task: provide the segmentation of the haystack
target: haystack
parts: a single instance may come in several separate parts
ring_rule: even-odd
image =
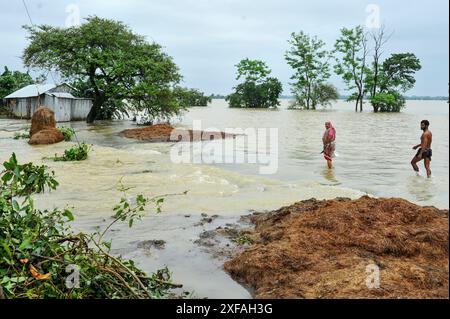
[[[56,128],[56,124],[54,112],[48,108],[41,106],[37,110],[33,115],[32,119],[29,144],[32,145],[41,145],[52,144],[60,142],[64,140],[63,134]]]
[[[363,197],[358,200],[340,199],[325,201],[309,200],[266,214],[254,215],[251,220],[257,225],[252,234],[255,244],[225,264],[225,268],[235,279],[253,287],[256,298],[449,298],[449,235],[448,212],[431,207],[422,207],[401,199],[379,199]]]

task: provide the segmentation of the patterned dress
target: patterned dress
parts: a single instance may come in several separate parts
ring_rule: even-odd
[[[330,128],[325,131],[324,136],[324,140],[328,142],[324,145],[324,156],[325,160],[329,161],[333,161],[333,159],[335,156],[335,152],[336,146],[335,142],[336,136],[336,132],[334,128]]]

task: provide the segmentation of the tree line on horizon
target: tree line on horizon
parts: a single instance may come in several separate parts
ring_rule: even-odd
[[[206,106],[215,95],[207,96],[199,90],[180,87],[182,76],[178,67],[170,56],[165,53],[159,44],[147,42],[144,36],[136,34],[126,25],[119,21],[90,16],[79,26],[64,28],[46,25],[34,26],[24,26],[28,34],[29,43],[21,56],[26,68],[49,72],[56,71],[66,83],[70,84],[80,96],[93,98],[93,106],[88,116],[87,122],[143,112],[150,118],[168,119],[190,106]],[[340,97],[338,91],[329,81],[332,71],[341,77],[349,94],[347,101],[355,101],[355,110],[363,111],[363,101],[368,98],[375,112],[399,112],[405,105],[403,94],[415,85],[415,73],[421,69],[420,60],[412,53],[393,53],[386,60],[381,59],[386,44],[390,37],[383,28],[370,34],[360,26],[352,29],[342,28],[332,50],[326,50],[324,41],[303,32],[292,33],[289,40],[290,48],[285,54],[286,61],[293,70],[290,83],[294,101],[290,108],[311,110],[327,106]],[[240,82],[226,98],[230,107],[257,108],[276,108],[283,90],[281,82],[271,75],[272,71],[265,62],[246,58],[238,62],[236,80]],[[0,98],[26,85],[46,81],[42,77],[33,80],[29,74],[6,70],[0,77]]]

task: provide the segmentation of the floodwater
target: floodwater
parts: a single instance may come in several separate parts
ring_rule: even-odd
[[[166,198],[161,215],[154,215],[154,209],[150,207],[144,218],[131,229],[124,225],[114,226],[112,233],[114,252],[136,260],[138,265],[149,272],[166,265],[173,271],[174,280],[184,284],[184,288],[198,297],[221,298],[249,298],[249,292],[231,279],[222,269],[221,263],[213,259],[194,243],[202,231],[236,221],[239,217],[252,211],[272,210],[308,198],[358,197],[365,194],[381,197],[401,197],[422,205],[432,205],[447,210],[449,206],[448,165],[449,131],[448,104],[444,101],[408,101],[406,110],[398,114],[355,113],[351,104],[340,102],[327,110],[311,112],[287,110],[288,101],[283,101],[279,110],[250,110],[228,109],[224,100],[214,100],[211,106],[204,108],[192,108],[179,119],[175,120],[175,125],[191,128],[194,120],[201,120],[202,129],[223,130],[230,128],[278,128],[278,145],[270,145],[271,150],[278,149],[278,168],[272,175],[259,175],[260,164],[229,164],[174,163],[170,155],[174,143],[144,143],[120,137],[117,133],[134,125],[129,121],[101,122],[91,125],[79,122],[60,125],[72,126],[77,132],[78,139],[94,145],[88,160],[76,163],[56,163],[42,158],[62,153],[71,144],[62,143],[56,145],[32,147],[23,140],[13,140],[14,133],[25,129],[29,122],[20,120],[0,120],[0,159],[3,163],[14,151],[20,162],[32,162],[51,166],[61,187],[51,193],[37,196],[36,203],[40,208],[71,207],[77,217],[74,228],[90,232],[109,223],[114,205],[119,201],[121,194],[117,189],[119,181],[130,188],[129,197],[142,193],[147,196],[175,194]],[[432,170],[434,178],[428,179],[416,175],[408,164],[415,153],[411,148],[420,141],[420,121],[424,119],[429,119],[434,136]],[[330,118],[337,130],[337,154],[334,171],[329,171],[320,153],[323,124]],[[139,244],[150,240],[165,240],[165,249],[141,249]],[[260,148],[255,151],[251,142],[238,147],[236,152],[248,156],[261,154]],[[220,216],[211,224],[199,225],[201,213]],[[212,160],[204,153],[204,161]],[[187,191],[187,195],[176,195]]]

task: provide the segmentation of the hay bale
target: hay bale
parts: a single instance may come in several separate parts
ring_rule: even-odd
[[[40,131],[46,129],[54,129],[56,128],[56,124],[54,112],[48,108],[44,106],[40,106],[32,116],[32,120],[30,132],[30,137],[31,137]]]
[[[64,136],[56,127],[56,123],[54,113],[53,111],[46,107],[41,106],[37,110],[33,115],[32,120],[30,134],[30,139],[28,143],[31,145],[43,145],[54,144],[60,142],[64,140]]]
[[[64,136],[58,129],[52,128],[54,129],[46,129],[42,130],[35,134],[31,137],[28,143],[31,145],[46,145],[58,143],[64,140]]]
[[[357,200],[304,201],[269,213],[252,216],[252,220],[255,224],[255,230],[250,234],[256,243],[249,248],[224,264],[225,269],[237,280],[253,287],[256,298],[449,298],[449,241],[448,212],[430,207],[422,207],[401,199],[379,199],[363,197]],[[367,267],[378,266],[380,273],[380,288],[371,288],[367,286]]]

